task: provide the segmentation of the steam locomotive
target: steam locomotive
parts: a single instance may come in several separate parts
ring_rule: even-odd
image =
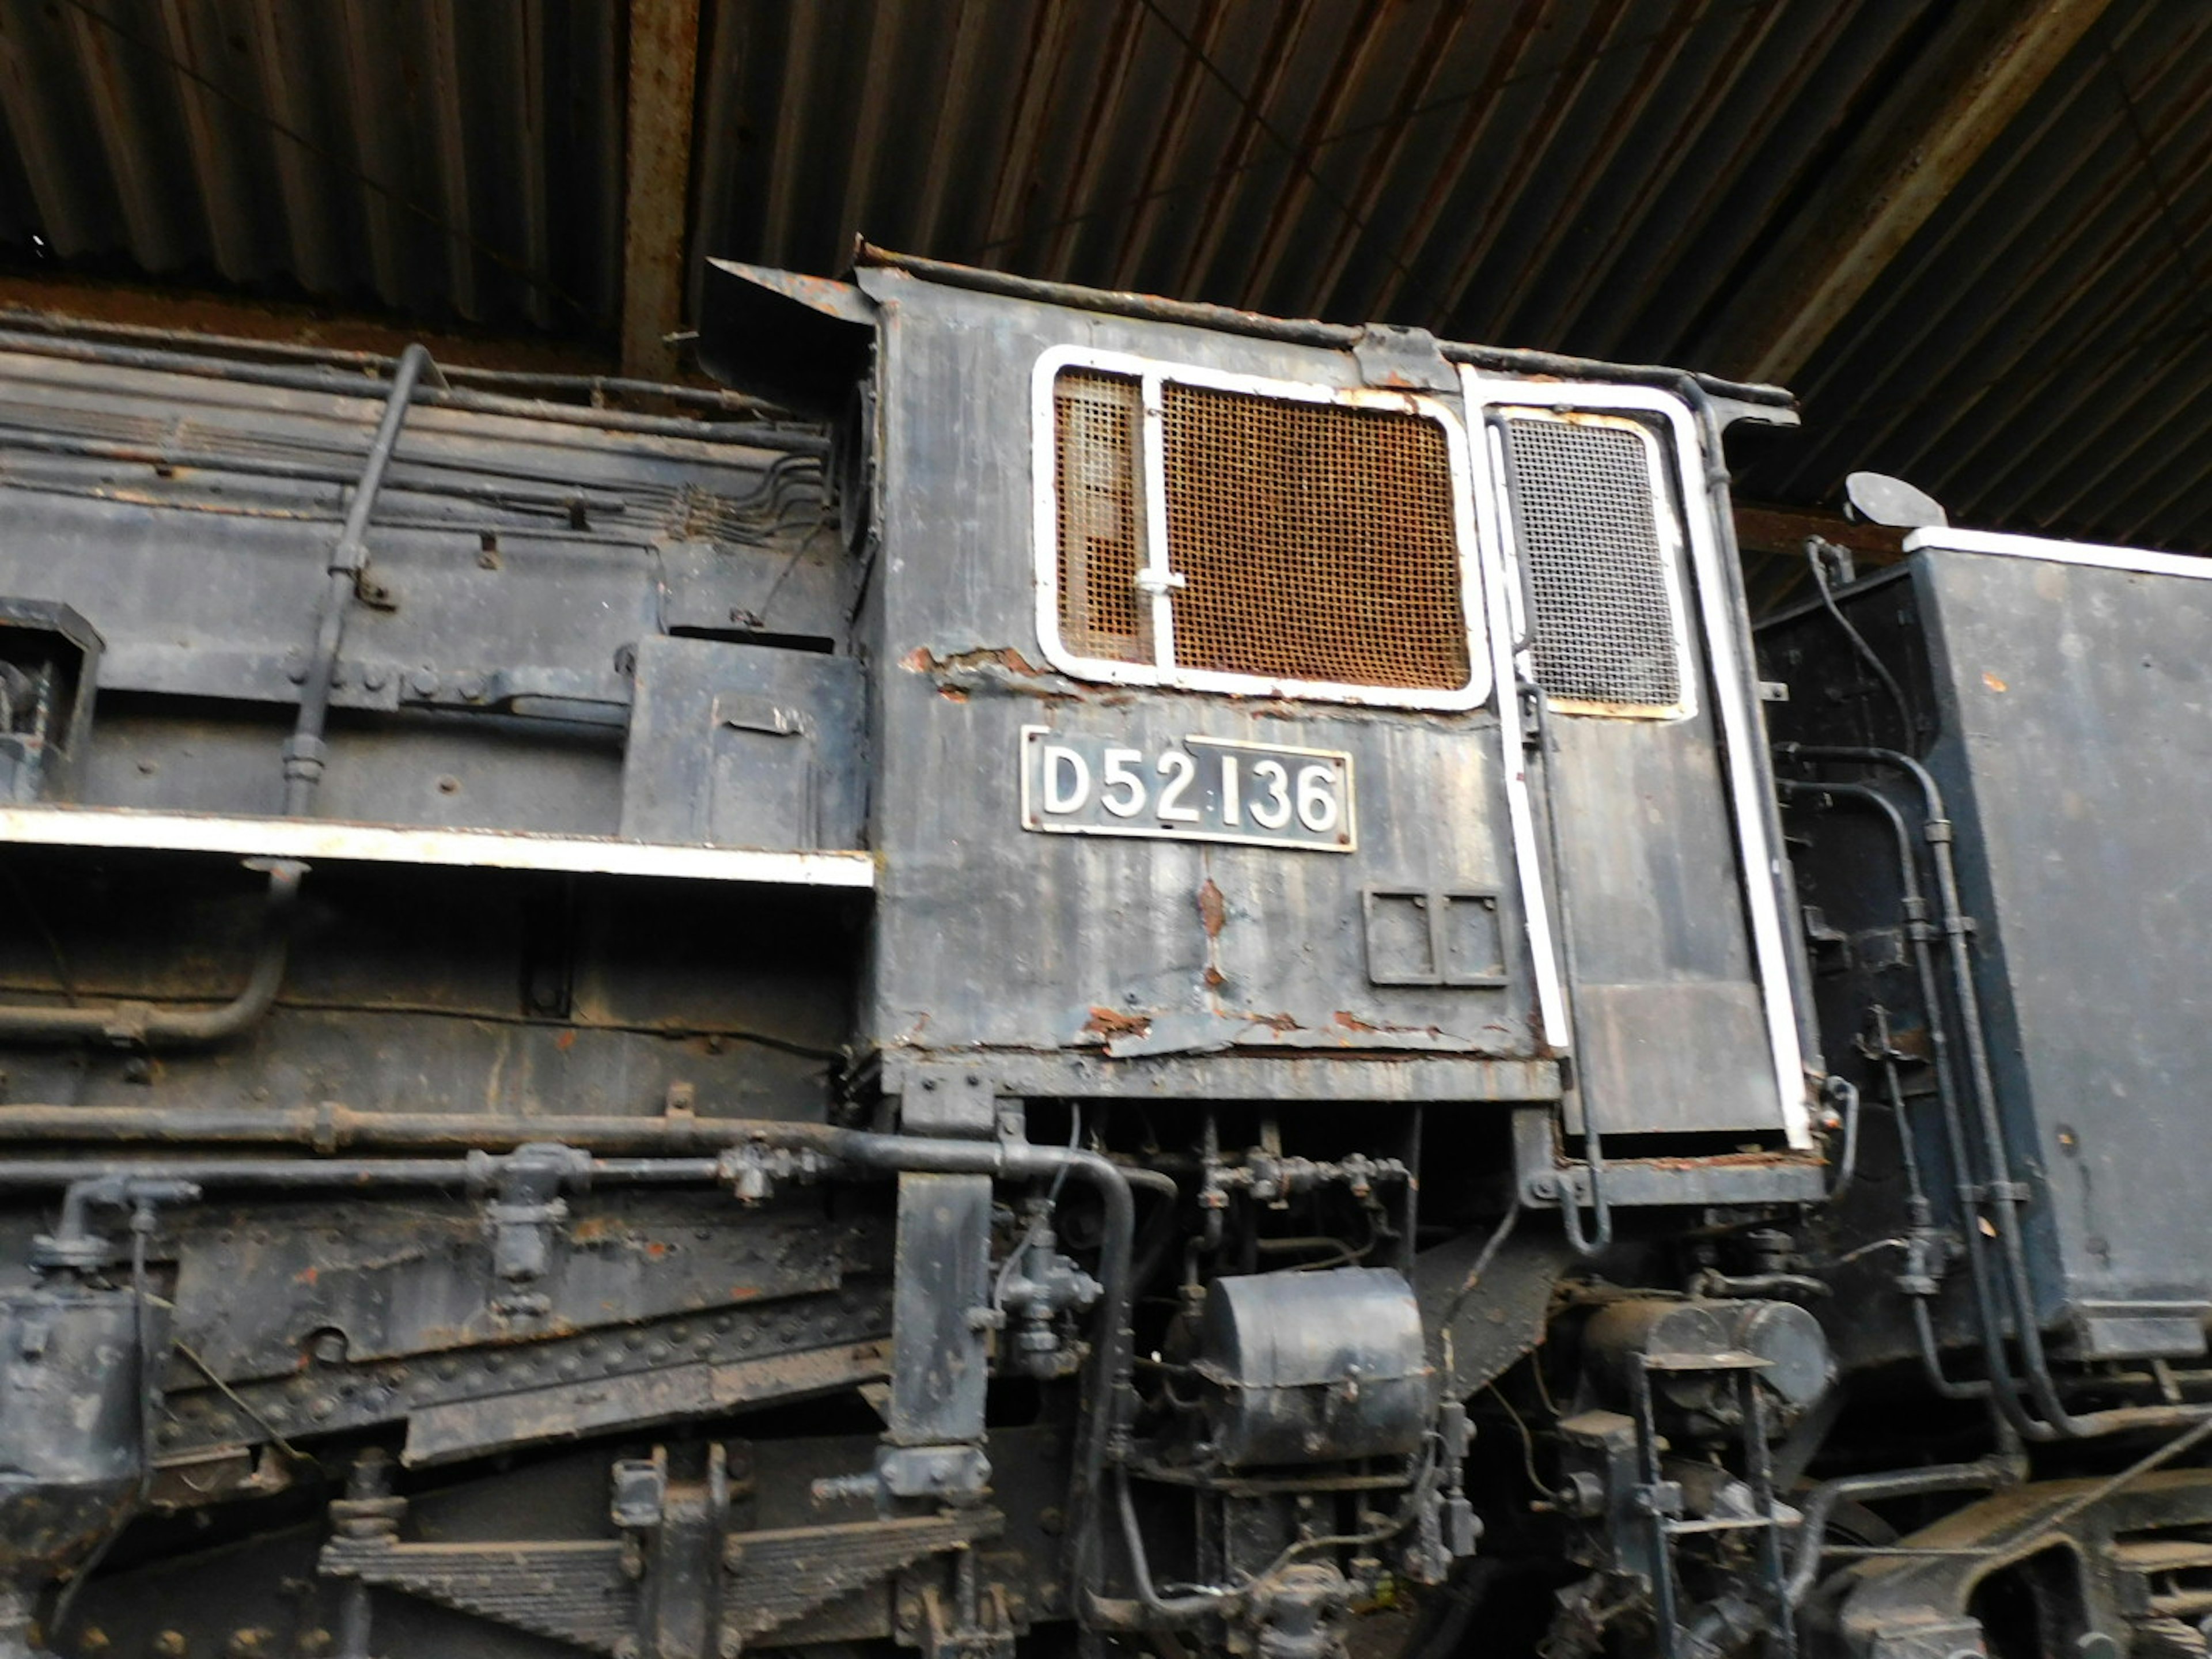
[[[2211,568],[2179,557],[1958,532],[1907,490],[1868,482],[1869,510],[1912,526],[1904,562],[1863,577],[1815,544],[1808,599],[1751,632],[1732,535],[1723,433],[1796,418],[1775,389],[1030,282],[866,249],[849,283],[714,265],[698,349],[726,391],[573,382],[22,321],[0,347],[0,1652],[197,1659],[1085,1654],[1838,1656],[2203,1654],[2212,1601],[2212,1220],[2197,1197],[2212,938],[2202,827],[2212,818]]]

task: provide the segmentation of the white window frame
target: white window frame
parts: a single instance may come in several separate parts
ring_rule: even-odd
[[[1268,378],[1064,344],[1039,356],[1032,377],[1034,536],[1037,635],[1048,663],[1072,678],[1121,684],[1431,710],[1474,710],[1489,702],[1494,678],[1484,608],[1471,454],[1465,428],[1454,409],[1437,398],[1407,392]],[[1449,690],[1408,689],[1273,678],[1188,667],[1176,663],[1172,591],[1180,582],[1170,562],[1164,471],[1164,388],[1173,383],[1303,403],[1407,413],[1434,422],[1445,437],[1468,666],[1468,683]],[[1134,379],[1141,388],[1139,483],[1144,515],[1142,571],[1151,607],[1152,660],[1133,662],[1085,656],[1067,647],[1060,632],[1057,421],[1054,388],[1061,371],[1084,369]]]
[[[1547,698],[1549,707],[1564,714],[1610,719],[1682,720],[1698,714],[1698,663],[1692,653],[1682,575],[1688,549],[1660,437],[1644,420],[1576,406],[1570,408],[1525,399],[1518,402],[1495,401],[1483,407],[1486,455],[1504,498],[1511,501],[1510,472],[1504,438],[1486,418],[1492,413],[1508,421],[1518,416],[1555,422],[1574,416],[1583,423],[1632,434],[1643,446],[1660,550],[1679,694],[1672,705],[1616,703],[1562,696]],[[1517,514],[1510,510],[1500,520],[1504,559],[1512,584],[1516,636],[1528,641],[1529,678],[1534,680],[1534,631],[1521,613],[1527,573],[1520,544]]]

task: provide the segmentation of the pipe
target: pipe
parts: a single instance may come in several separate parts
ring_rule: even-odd
[[[388,354],[222,334],[193,332],[70,316],[11,306],[0,310],[0,320],[63,337],[156,342],[179,349],[234,356],[264,356],[387,374],[398,361]],[[729,411],[783,410],[766,400],[724,388],[703,388],[611,375],[448,365],[443,368],[447,379],[494,386],[510,386],[596,398],[604,394],[645,396],[678,404]]]
[[[37,1005],[0,1005],[0,1042],[30,1042],[105,1041],[125,1046],[153,1048],[203,1047],[227,1040],[255,1024],[273,1006],[288,968],[292,923],[304,866],[285,860],[272,866],[265,894],[259,940],[246,985],[228,1001],[213,1007],[185,1010],[162,1009],[144,1002],[123,1001],[105,1006],[58,1008]],[[145,1132],[161,1137],[161,1113],[137,1115]],[[33,1111],[68,1109],[32,1108]]]
[[[432,366],[428,353],[420,344],[410,344],[401,356],[383,412],[338,538],[329,556],[325,590],[318,610],[315,641],[307,669],[294,732],[284,750],[285,817],[307,816],[325,764],[324,738],[333,678],[348,619],[369,559],[365,535],[420,379]]]
[[[1868,785],[1779,779],[1777,787],[1784,794],[1813,794],[1849,801],[1879,813],[1890,827],[1897,862],[1905,932],[1912,951],[1919,993],[1928,1016],[1932,1069],[1954,1186],[1965,1221],[1962,1231],[1990,1383],[1956,1382],[1943,1373],[1925,1298],[1914,1297],[1923,1366],[1939,1396],[1959,1401],[1986,1396],[2000,1377],[2013,1387],[2004,1357],[2002,1321],[1995,1302],[1984,1236],[1972,1220],[1978,1213],[1972,1166],[1953,1067],[1949,1033],[1942,1017],[1930,942],[1929,914],[1904,813],[1887,795]],[[1914,1162],[1912,1196],[1919,1210],[1933,1217]],[[1909,1146],[1910,1135],[1899,1098],[1900,1137]]]
[[[855,248],[854,265],[897,270],[931,282],[984,293],[1145,320],[1189,325],[1298,344],[1348,350],[1362,343],[1367,331],[1361,325],[1272,318],[1234,307],[1047,281],[891,252],[861,240]],[[1768,406],[1793,407],[1794,396],[1779,386],[1737,382],[1658,366],[1618,364],[1547,352],[1442,343],[1439,349],[1445,360],[1511,374],[1674,386],[1686,379],[1715,396]]]
[[[1996,1224],[2027,1389],[2044,1420],[2030,1419],[2002,1386],[1995,1393],[2017,1431],[2033,1441],[2084,1438],[2135,1430],[2190,1425],[2212,1416],[2212,1405],[2117,1407],[2075,1415],[2063,1402],[2045,1349],[2019,1214],[2027,1202],[2026,1183],[2016,1181],[1995,1090],[1994,1075],[1967,945],[1970,925],[1964,917],[1953,849],[1952,826],[1940,787],[1925,765],[1902,752],[1868,745],[1778,745],[1778,756],[1876,765],[1902,772],[1914,782],[1924,805],[1923,838],[1929,847],[1936,879],[1937,925],[1944,936],[1952,969],[1953,990],[1966,1036],[1969,1080],[1977,1111],[1988,1179],[1983,1191]]]
[[[15,426],[12,421],[0,416],[0,448],[74,459],[116,461],[149,466],[223,472],[297,483],[352,485],[358,482],[359,470],[310,462],[295,462],[70,434],[58,434]],[[536,512],[565,520],[579,509],[594,517],[620,516],[629,505],[620,497],[574,491],[562,493],[532,489],[526,484],[478,483],[461,480],[389,479],[385,488],[410,494],[463,501],[515,512]]]
[[[2017,1458],[1999,1455],[1962,1463],[1936,1466],[1902,1474],[1880,1474],[1831,1480],[1815,1487],[1802,1504],[1798,1548],[1786,1583],[1786,1606],[1793,1611],[1801,1607],[1817,1579],[1826,1532],[1837,1507],[1844,1502],[1929,1495],[1966,1490],[1988,1490],[2018,1482],[2024,1474]]]
[[[1233,1611],[1244,1599],[1237,1590],[1219,1586],[1195,1587],[1188,1592],[1171,1598],[1162,1595],[1153,1583],[1143,1537],[1135,1511],[1126,1470],[1116,1470],[1117,1500],[1121,1531],[1139,1604],[1155,1620],[1166,1624],[1186,1624],[1203,1617]]]
[[[317,611],[314,641],[292,735],[283,746],[284,815],[294,818],[308,815],[325,764],[325,731],[334,673],[347,621],[368,555],[365,536],[419,381],[435,368],[426,349],[411,343],[402,356],[338,537],[328,556],[326,585]],[[285,977],[303,866],[290,860],[270,865],[259,942],[246,986],[228,1001],[212,1008],[182,1012],[161,1011],[143,1002],[58,1010],[34,1005],[0,1006],[0,1040],[46,1042],[100,1039],[135,1046],[200,1047],[227,1040],[255,1024],[270,1008]]]
[[[356,398],[386,397],[386,386],[362,376],[243,363],[194,353],[125,345],[0,329],[0,350],[127,369],[167,373],[277,389]],[[715,422],[635,415],[448,387],[426,389],[422,401],[444,407],[609,432],[734,444],[764,450],[827,455],[830,441],[823,434],[754,422]]]
[[[278,1191],[383,1188],[461,1188],[482,1186],[496,1176],[495,1162],[481,1154],[471,1158],[420,1159],[401,1158],[228,1160],[167,1159],[125,1162],[114,1159],[55,1159],[0,1162],[0,1191],[68,1189],[127,1175],[135,1179],[181,1182],[210,1190]],[[589,1179],[617,1184],[674,1185],[711,1184],[725,1178],[727,1171],[718,1158],[665,1159],[592,1159],[588,1170]]]
[[[309,1148],[324,1154],[356,1147],[414,1151],[462,1151],[550,1140],[596,1152],[716,1150],[751,1139],[759,1126],[754,1121],[605,1114],[529,1117],[447,1113],[382,1113],[331,1103],[311,1108],[164,1109],[157,1107],[83,1107],[33,1103],[0,1106],[0,1143],[40,1139],[128,1144],[161,1143]]]

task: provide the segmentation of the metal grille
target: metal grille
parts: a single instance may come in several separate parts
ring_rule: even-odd
[[[1181,666],[1277,678],[1410,690],[1456,690],[1470,681],[1469,652],[1448,448],[1434,422],[1401,412],[1305,403],[1170,383],[1164,389],[1169,563],[1186,581],[1173,597],[1176,661]]]
[[[1640,432],[1623,426],[1540,416],[1516,416],[1507,420],[1519,546],[1531,588],[1533,650],[1537,683],[1553,698],[1638,711],[1674,709],[1682,703],[1682,679],[1666,544],[1659,529],[1649,441]]]
[[[1058,531],[1058,603],[1060,635],[1066,648],[1080,656],[1123,661],[1150,659],[1149,605],[1139,598],[1135,580],[1141,562],[1137,463],[1141,413],[1141,385],[1134,378],[1066,370],[1054,379]]]

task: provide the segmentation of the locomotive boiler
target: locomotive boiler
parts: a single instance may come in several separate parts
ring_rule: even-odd
[[[185,1656],[922,1654],[1661,1654],[2203,1651],[2201,1359],[2212,1271],[2183,1174],[2203,1022],[2175,989],[2212,939],[2186,892],[2205,809],[2195,569],[1923,526],[1906,564],[1861,582],[1815,547],[1820,599],[1751,638],[1727,505],[1726,428],[1796,420],[1775,389],[1029,282],[866,249],[849,283],[711,266],[699,352],[726,391],[559,383],[51,329],[0,336],[0,1651]]]

